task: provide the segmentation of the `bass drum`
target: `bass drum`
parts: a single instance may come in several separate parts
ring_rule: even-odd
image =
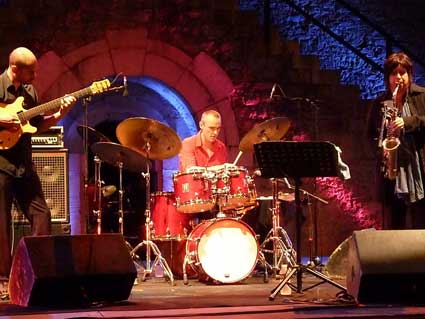
[[[207,280],[212,279],[221,283],[234,283],[242,280],[250,275],[256,265],[259,248],[254,232],[246,223],[230,218],[207,220],[197,225],[187,238],[186,249],[186,258],[190,259],[189,263],[194,270],[199,274],[199,278]]]

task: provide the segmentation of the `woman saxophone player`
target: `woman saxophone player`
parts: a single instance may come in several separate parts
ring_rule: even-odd
[[[383,203],[383,229],[425,228],[425,201],[424,197],[425,183],[425,88],[412,83],[413,65],[411,60],[405,53],[393,53],[384,61],[384,78],[386,89],[385,93],[377,98],[369,113],[368,130],[369,137],[378,138],[379,150],[379,180],[378,185]],[[399,144],[392,150],[387,141],[398,138]]]

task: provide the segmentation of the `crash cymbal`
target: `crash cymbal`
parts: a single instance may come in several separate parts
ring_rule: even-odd
[[[157,121],[151,119],[140,117],[135,118],[130,118],[125,120],[118,125],[116,129],[116,135],[121,144],[139,152],[144,156],[156,160],[161,160],[170,158],[178,154],[182,146],[180,138],[173,129]],[[148,142],[150,146],[149,157],[147,153],[147,146]]]
[[[147,169],[147,164],[150,162],[138,152],[122,145],[116,143],[110,142],[97,142],[91,146],[91,150],[103,161],[111,165],[118,167],[121,161],[124,169],[136,172],[145,172]]]
[[[108,197],[115,193],[116,189],[117,188],[113,185],[106,185],[107,186],[103,186],[101,189],[103,197]]]
[[[239,145],[240,151],[245,152],[252,152],[254,149],[254,144],[256,144],[267,141],[278,141],[282,139],[288,130],[290,126],[290,122],[288,118],[284,117],[278,117],[263,122],[251,129],[242,139]]]
[[[77,127],[77,131],[82,138],[83,138],[85,133],[84,133],[86,130],[87,134],[88,144],[91,145],[98,142],[111,142],[109,141],[111,140],[101,133],[97,131],[93,128],[88,126],[82,125],[78,125]]]

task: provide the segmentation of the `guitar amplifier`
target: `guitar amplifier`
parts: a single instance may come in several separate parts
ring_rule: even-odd
[[[32,158],[37,172],[40,178],[46,201],[51,211],[52,223],[60,223],[69,222],[68,169],[68,149],[49,150],[33,149]],[[12,214],[13,222],[18,223],[29,223],[19,208],[13,205],[12,210]]]
[[[64,139],[63,141],[64,131],[63,126],[52,126],[46,131],[42,133],[36,133],[32,135],[31,139],[32,147],[33,149],[40,148],[55,148],[60,149],[64,147]]]

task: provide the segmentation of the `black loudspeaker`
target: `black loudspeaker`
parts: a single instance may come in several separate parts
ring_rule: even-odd
[[[425,298],[425,230],[384,230],[380,231],[367,230],[354,232],[349,244],[347,275],[347,291],[360,303],[424,304]]]
[[[26,223],[17,223],[13,225],[13,227],[11,235],[11,242],[13,249],[13,251],[15,251],[22,237],[29,236],[33,235],[32,234],[31,228],[30,224]],[[71,225],[68,223],[52,223],[51,228],[51,235],[70,235],[71,233]]]
[[[51,236],[23,237],[19,243],[13,259],[9,282],[9,290],[11,302],[21,306],[51,306],[74,305],[89,305],[95,302],[109,302],[126,300],[130,295],[137,273],[122,234],[104,234],[102,235]]]
[[[64,149],[50,150],[33,150],[32,157],[36,170],[39,175],[46,201],[51,211],[52,223],[69,223],[69,218],[68,173],[68,150]],[[12,210],[13,221],[16,223],[28,223],[24,215],[19,208],[13,205]]]

